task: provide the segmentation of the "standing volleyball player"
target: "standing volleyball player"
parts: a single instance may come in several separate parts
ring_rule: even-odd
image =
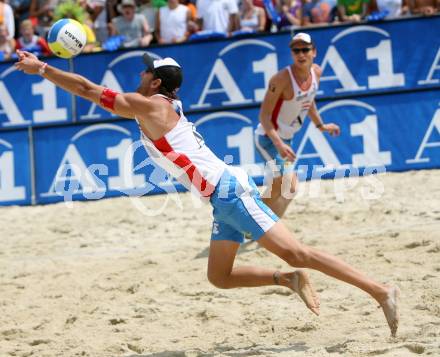
[[[309,309],[319,315],[319,300],[304,270],[281,272],[277,270],[252,266],[234,266],[234,260],[239,246],[243,239],[243,232],[250,231],[254,239],[263,247],[276,255],[293,267],[311,268],[360,288],[373,297],[382,308],[391,330],[391,335],[395,335],[399,322],[398,303],[399,288],[378,283],[336,257],[299,243],[262,201],[252,180],[242,169],[230,167],[214,155],[194,128],[193,124],[185,118],[180,103],[176,98],[176,93],[182,82],[182,71],[177,62],[170,58],[155,61],[146,53],[143,57],[146,68],[141,74],[140,84],[137,93],[119,93],[94,83],[80,75],[63,71],[48,65],[30,53],[18,51],[19,60],[14,67],[28,74],[39,74],[69,92],[89,100],[122,117],[133,118],[138,122],[142,141],[150,158],[173,176],[193,193],[213,206],[214,219],[208,261],[208,280],[218,288],[253,287],[271,285],[282,285],[298,293]]]
[[[272,184],[267,186],[267,190],[263,195],[263,200],[279,217],[283,216],[291,200],[297,184],[297,178],[292,164],[296,157],[291,145],[294,134],[301,129],[307,114],[320,132],[327,132],[333,135],[339,135],[341,129],[334,123],[324,124],[318,112],[314,98],[318,90],[321,68],[312,62],[316,56],[316,48],[309,34],[303,33],[297,33],[292,39],[289,45],[293,58],[293,64],[281,70],[272,77],[261,106],[259,118],[260,122],[255,132],[255,143],[256,147],[266,162]],[[287,187],[288,191],[283,193],[283,187]],[[283,180],[287,180],[282,186]]]

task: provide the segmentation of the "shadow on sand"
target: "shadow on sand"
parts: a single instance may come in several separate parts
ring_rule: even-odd
[[[237,252],[237,255],[243,254],[259,249],[260,247],[258,244],[251,240],[248,240],[241,244]],[[194,259],[207,258],[209,255],[209,248],[210,247],[206,248],[195,256]]]
[[[278,348],[259,346],[251,346],[237,349],[229,346],[218,346],[211,352],[206,352],[196,349],[185,351],[166,351],[149,354],[143,354],[141,355],[137,354],[126,356],[129,357],[199,357],[211,357],[216,356],[220,353],[224,356],[238,357],[253,356],[261,355],[262,357],[272,353],[276,354],[284,352],[304,352],[309,349],[304,342],[299,342],[289,345],[291,346]]]

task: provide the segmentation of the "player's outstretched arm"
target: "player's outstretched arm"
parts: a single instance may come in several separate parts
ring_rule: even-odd
[[[121,94],[113,91],[105,87],[94,83],[81,75],[60,70],[41,61],[34,55],[25,51],[17,51],[19,61],[15,63],[15,67],[27,74],[38,74],[52,82],[61,88],[75,95],[82,97],[95,103],[108,111],[125,118],[134,118],[138,112],[143,113],[147,112],[151,101],[139,94],[135,93]]]
[[[318,129],[322,132],[327,132],[333,136],[337,136],[340,134],[340,130],[339,126],[333,123],[324,124],[320,115],[317,108],[315,99],[312,104],[308,112],[309,117]],[[322,70],[319,65],[313,64],[312,70],[315,71],[318,83],[319,83],[322,74]]]

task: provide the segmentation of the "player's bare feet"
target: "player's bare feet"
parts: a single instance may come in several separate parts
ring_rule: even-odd
[[[289,277],[289,281],[288,286],[299,295],[306,305],[311,311],[317,315],[319,315],[319,306],[320,304],[318,296],[313,288],[308,275],[305,271],[300,269],[295,271],[291,277]]]
[[[393,286],[389,288],[387,297],[380,303],[380,307],[382,307],[384,313],[391,331],[391,336],[395,338],[399,323],[399,304],[400,292],[399,287]]]

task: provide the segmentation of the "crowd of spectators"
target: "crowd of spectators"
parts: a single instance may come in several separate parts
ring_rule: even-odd
[[[403,16],[420,15],[428,16],[440,13],[440,0],[0,0],[0,60],[5,60],[14,55],[15,49],[25,49],[39,55],[46,55],[50,54],[45,38],[51,25],[60,18],[74,18],[83,24],[87,34],[87,44],[85,51],[115,50],[120,48],[145,47],[152,43],[163,44],[177,43],[207,38],[218,38],[264,31],[274,31],[310,26],[390,19]]]

